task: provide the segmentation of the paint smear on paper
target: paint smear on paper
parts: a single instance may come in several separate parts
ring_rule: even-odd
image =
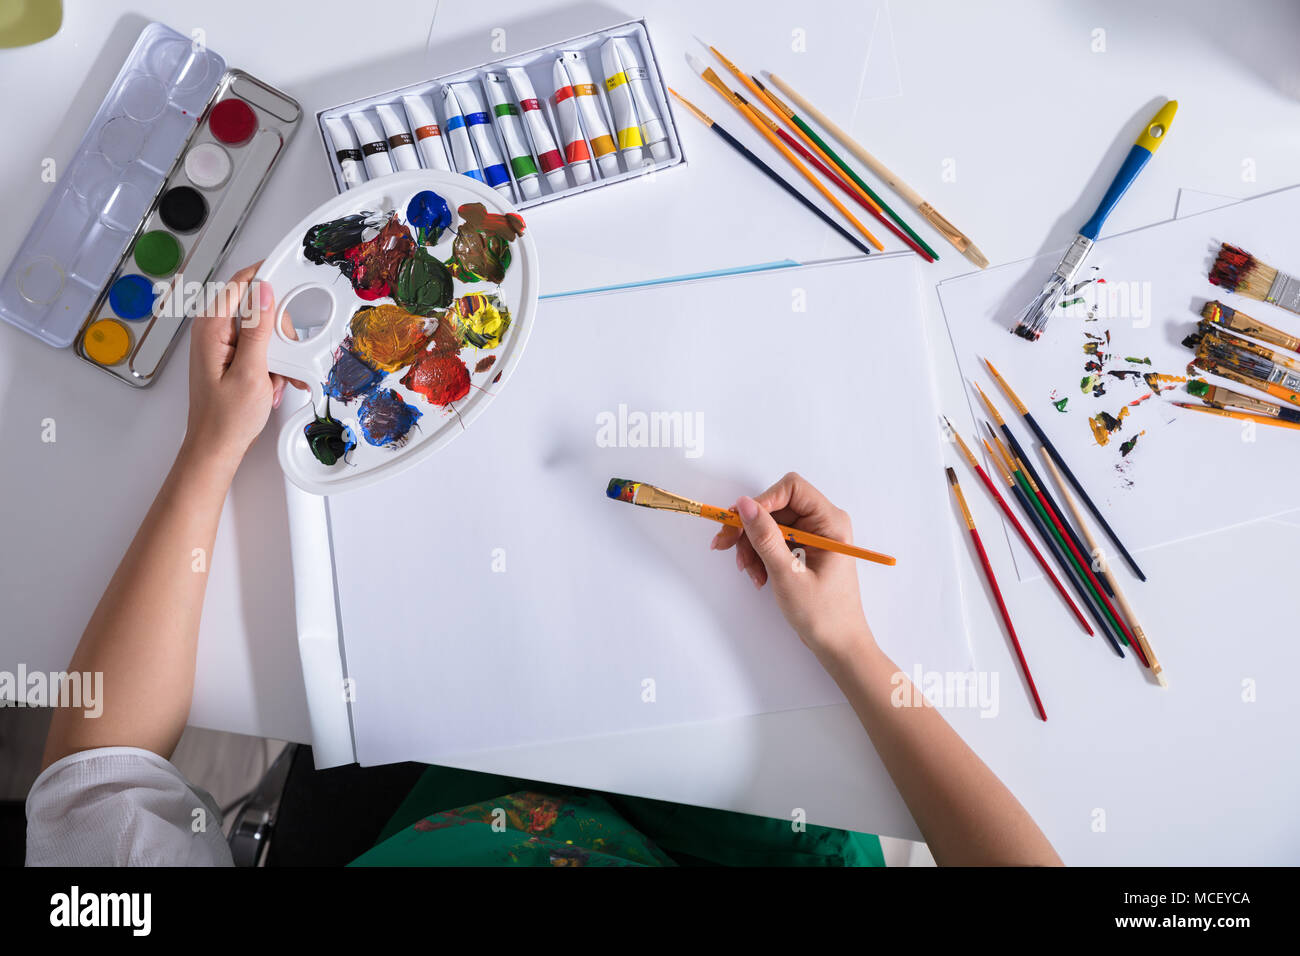
[[[1121,457],[1126,458],[1132,452],[1141,436],[1146,434],[1145,429],[1121,444],[1120,449]]]
[[[489,370],[496,360],[496,354],[489,354],[478,361],[474,369],[475,374],[484,373]]]
[[[1104,446],[1109,443],[1111,433],[1122,428],[1122,420],[1129,414],[1128,407],[1123,407],[1117,417],[1103,411],[1091,417],[1089,423],[1095,439],[1098,445]]]

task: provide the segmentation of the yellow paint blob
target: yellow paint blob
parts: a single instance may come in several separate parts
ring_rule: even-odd
[[[120,363],[128,354],[131,344],[130,334],[123,324],[113,319],[102,319],[93,323],[87,330],[83,339],[83,348],[87,356],[101,365],[110,366]]]
[[[424,351],[431,337],[426,330],[425,319],[410,313],[398,306],[389,303],[358,310],[351,320],[352,351],[365,362],[375,368],[391,372],[410,364]]]
[[[459,335],[462,341],[477,348],[490,349],[497,348],[510,324],[510,314],[497,296],[478,293],[472,293],[455,300],[450,309],[455,318]]]

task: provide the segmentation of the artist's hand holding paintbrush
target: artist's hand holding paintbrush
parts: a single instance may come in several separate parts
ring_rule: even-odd
[[[853,542],[850,516],[830,502],[820,491],[799,475],[791,472],[755,498],[741,497],[734,507],[744,523],[744,530],[726,526],[713,538],[713,547],[721,551],[735,546],[737,567],[748,574],[758,589],[771,580],[776,599],[786,619],[802,639],[825,664],[827,655],[843,654],[855,646],[874,644],[861,604],[856,558],[815,548],[791,550],[777,523],[849,543]]]
[[[251,266],[235,274],[201,314],[193,319],[190,364],[190,408],[186,440],[187,447],[217,458],[234,470],[265,425],[273,408],[278,407],[287,383],[303,389],[307,386],[267,371],[267,352],[275,314],[274,292],[267,282],[251,282],[259,265]],[[295,335],[285,316],[286,334]]]
[[[790,473],[754,499],[743,497],[735,504],[745,530],[725,527],[713,538],[714,549],[737,548],[737,564],[761,588],[769,579],[784,616],[844,692],[921,830],[937,862],[942,865],[1059,865],[1060,860],[1049,842],[1019,802],[932,706],[922,706],[923,698],[893,661],[876,645],[862,609],[855,560],[845,555],[810,548],[801,556],[793,553],[776,524],[784,524],[846,542],[852,541],[850,517],[799,475]]]

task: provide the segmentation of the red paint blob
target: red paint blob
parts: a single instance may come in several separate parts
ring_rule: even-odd
[[[257,119],[252,109],[240,99],[228,99],[215,104],[209,115],[209,126],[215,138],[226,144],[234,146],[243,144],[251,138],[257,127]]]
[[[455,354],[439,354],[426,351],[401,380],[403,386],[424,396],[431,404],[442,406],[463,398],[470,391],[470,378],[468,369],[463,361]]]

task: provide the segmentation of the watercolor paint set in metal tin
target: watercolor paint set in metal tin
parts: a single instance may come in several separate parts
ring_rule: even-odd
[[[339,192],[392,173],[421,168],[461,172],[493,188],[522,209],[685,163],[658,62],[644,20],[634,21],[319,111],[316,117]]]
[[[221,56],[158,22],[145,26],[71,160],[55,177],[55,186],[0,284],[0,317],[53,346],[73,349],[78,356],[135,388],[153,382],[186,320],[204,305],[206,287],[300,120],[301,108],[293,99],[242,71],[227,68]]]

